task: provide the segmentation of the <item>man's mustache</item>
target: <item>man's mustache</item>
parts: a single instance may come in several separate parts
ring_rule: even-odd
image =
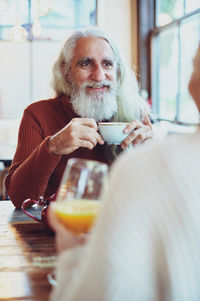
[[[88,81],[84,82],[81,86],[82,89],[83,87],[83,89],[88,87],[91,88],[101,88],[105,87],[110,88],[114,88],[114,86],[109,80],[105,80],[100,82],[92,81]]]

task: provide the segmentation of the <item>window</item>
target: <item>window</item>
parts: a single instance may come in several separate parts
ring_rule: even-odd
[[[199,120],[199,115],[190,95],[188,91],[188,84],[192,69],[192,60],[194,56],[200,40],[200,0],[150,0],[149,7],[145,9],[150,11],[149,15],[143,13],[145,10],[141,3],[138,8],[139,16],[139,26],[142,26],[142,18],[147,17],[145,29],[139,31],[139,52],[141,52],[141,46],[146,47],[146,53],[150,53],[146,60],[146,67],[143,57],[145,53],[143,49],[139,61],[139,67],[142,71],[141,78],[142,82],[142,88],[147,90],[152,101],[153,114],[155,119],[162,119],[180,123],[197,123]],[[146,79],[142,78],[147,74]],[[142,1],[144,6],[146,1]]]
[[[0,0],[0,40],[9,40],[11,37],[11,32],[14,26],[21,26],[21,30],[26,30],[28,40],[38,39],[59,41],[64,39],[66,34],[66,30],[72,30],[96,25],[96,0],[32,0]]]

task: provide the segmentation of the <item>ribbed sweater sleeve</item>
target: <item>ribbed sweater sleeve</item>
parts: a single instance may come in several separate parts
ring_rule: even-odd
[[[50,177],[55,169],[61,158],[61,156],[49,153],[47,146],[49,135],[43,139],[43,135],[41,126],[34,117],[34,116],[30,110],[26,109],[23,116],[20,126],[19,130],[18,143],[15,155],[7,177],[5,183],[8,194],[14,205],[18,208],[20,208],[22,203],[25,199],[30,197],[36,199],[40,196],[43,196],[47,186]]]
[[[60,159],[60,156],[53,155],[48,152],[47,147],[47,142],[49,137],[47,137],[31,154],[17,169],[18,163],[14,163],[10,169],[9,175],[6,179],[6,185],[9,196],[16,208],[20,208],[22,203],[25,199],[30,198],[36,199],[40,196],[43,196],[48,183],[50,177],[57,164]]]

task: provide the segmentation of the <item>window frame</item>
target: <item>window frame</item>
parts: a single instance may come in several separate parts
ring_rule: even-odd
[[[155,102],[153,97],[152,78],[152,48],[152,40],[154,36],[173,26],[177,26],[179,32],[180,30],[180,24],[185,20],[200,13],[200,8],[188,13],[181,17],[173,20],[172,22],[163,26],[156,26],[156,0],[141,0],[137,2],[138,26],[138,49],[137,47],[138,55],[138,66],[140,78],[139,79],[141,90],[146,90],[148,95],[149,100],[154,102],[153,105],[153,114],[157,107],[155,106],[159,106],[159,101]],[[190,125],[190,123],[184,122],[179,121],[180,97],[180,89],[178,89],[178,93],[176,101],[176,115],[174,120],[165,120],[174,123],[181,124]],[[179,33],[178,38],[180,43],[180,31]],[[164,120],[158,117],[156,120]],[[179,64],[178,68],[180,68],[180,62],[177,64]],[[180,85],[180,77],[178,80]],[[184,9],[185,7],[185,0],[184,2]],[[180,54],[178,59],[180,60]]]

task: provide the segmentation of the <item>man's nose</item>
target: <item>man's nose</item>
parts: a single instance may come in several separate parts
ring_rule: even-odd
[[[103,68],[99,65],[98,65],[94,66],[94,67],[91,74],[91,79],[99,82],[105,79],[105,72]]]

